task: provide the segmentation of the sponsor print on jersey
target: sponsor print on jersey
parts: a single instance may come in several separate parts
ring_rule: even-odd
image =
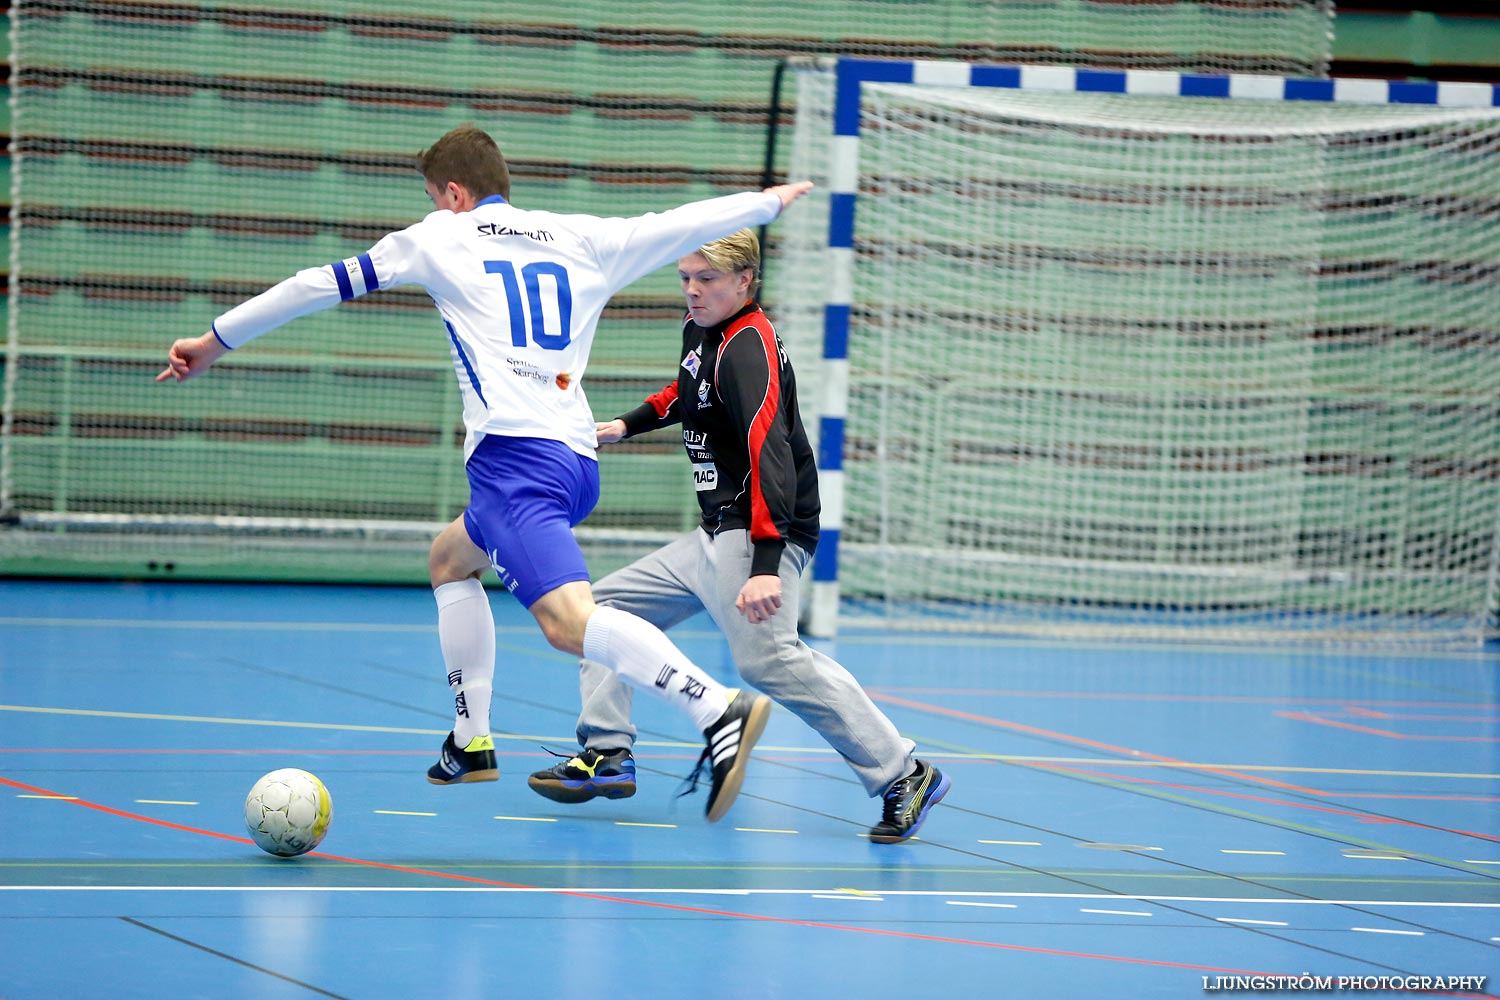
[[[519,230],[505,225],[493,223],[484,223],[477,225],[476,230],[479,235],[489,237],[520,236],[539,242],[550,243],[555,241],[552,233],[546,230]]]
[[[703,432],[684,429],[682,433],[685,449],[691,461],[696,466],[706,463],[710,464],[714,463],[714,455],[708,447],[706,441],[707,435]]]
[[[691,377],[697,378],[701,362],[701,355],[702,347],[700,346],[688,354],[682,361],[682,367],[687,370]]]
[[[715,463],[709,462],[694,462],[692,466],[695,490],[701,492],[714,490],[717,485],[717,468]]]

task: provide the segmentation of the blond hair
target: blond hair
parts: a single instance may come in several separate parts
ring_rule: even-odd
[[[697,251],[707,262],[713,270],[726,274],[733,274],[746,269],[753,271],[749,292],[753,296],[760,287],[760,244],[754,229],[744,228],[720,239],[709,242]]]
[[[452,181],[462,185],[477,201],[496,194],[508,200],[510,193],[510,176],[506,161],[494,140],[485,132],[471,124],[465,124],[451,130],[416,156],[417,165],[424,178],[441,191]]]

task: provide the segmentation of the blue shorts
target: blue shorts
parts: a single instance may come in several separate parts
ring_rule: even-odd
[[[488,435],[481,441],[465,465],[472,495],[462,518],[470,539],[487,553],[501,582],[528,608],[548,592],[566,583],[590,579],[581,550],[570,529],[590,513],[600,497],[598,461],[580,455],[558,441]]]

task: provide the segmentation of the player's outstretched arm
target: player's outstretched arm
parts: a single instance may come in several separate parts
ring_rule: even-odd
[[[781,201],[783,211],[794,201],[812,189],[815,185],[810,181],[798,181],[765,188],[765,192],[775,193]]]
[[[198,375],[205,371],[230,349],[210,330],[200,337],[180,339],[174,342],[169,350],[167,366],[154,380],[159,383],[170,379],[181,382]]]

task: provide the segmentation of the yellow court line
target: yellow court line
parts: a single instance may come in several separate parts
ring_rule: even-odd
[[[528,822],[557,822],[556,818],[543,817],[504,816],[498,815],[493,817],[496,820]]]
[[[928,755],[942,759],[1028,763],[1085,764],[1100,767],[1149,767],[1192,770],[1199,769],[1279,773],[1292,773],[1497,781],[1500,774],[1304,767],[1213,762],[1118,760],[1094,757],[1010,755],[956,751]],[[0,712],[235,725],[432,736],[445,736],[448,730],[286,720],[269,720],[156,713],[144,713],[59,707],[0,704]],[[778,752],[833,755],[837,752],[826,746],[784,746],[757,744],[756,753]],[[492,734],[496,740],[571,742],[574,736],[498,733]],[[638,747],[702,750],[702,742],[636,741]]]
[[[167,805],[196,806],[201,803],[194,801],[162,800],[145,799],[133,800],[138,804],[158,804]]]
[[[779,834],[799,834],[798,830],[782,829],[748,828],[738,827],[733,828],[738,832],[749,832]]]
[[[22,799],[48,800],[67,801],[78,801],[78,796],[54,794],[34,794],[20,793],[16,797]]]

